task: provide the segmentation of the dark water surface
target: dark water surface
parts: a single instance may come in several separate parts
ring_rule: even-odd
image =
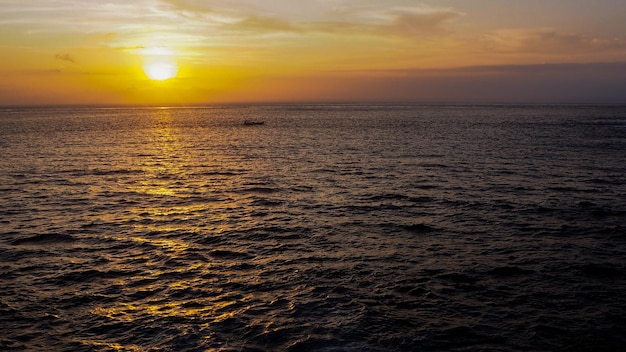
[[[186,108],[70,108],[0,109],[0,350],[67,351],[609,351],[622,349],[626,339],[626,106],[473,106],[269,105]],[[265,121],[265,125],[243,126],[243,120]]]

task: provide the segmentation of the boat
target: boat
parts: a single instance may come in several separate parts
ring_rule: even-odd
[[[264,121],[258,121],[246,120],[245,122],[244,120],[244,125],[249,126],[258,125],[262,125],[266,122]]]

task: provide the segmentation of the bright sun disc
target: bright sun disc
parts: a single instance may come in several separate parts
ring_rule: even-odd
[[[143,68],[145,73],[150,79],[155,80],[163,81],[174,77],[177,75],[178,69],[176,65],[172,63],[146,63]]]

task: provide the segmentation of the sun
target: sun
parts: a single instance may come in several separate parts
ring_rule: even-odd
[[[143,69],[148,78],[152,80],[163,81],[176,77],[178,72],[178,68],[176,64],[171,62],[148,62],[144,64]]]

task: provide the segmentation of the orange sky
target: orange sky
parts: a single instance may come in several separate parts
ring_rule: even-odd
[[[485,2],[458,0],[421,2],[405,0],[376,1],[370,0],[239,0],[140,0],[136,1],[68,0],[0,0],[0,105],[40,104],[186,104],[227,102],[340,101],[626,102],[626,2],[602,0],[592,2],[579,0],[519,1],[506,0]],[[167,66],[175,76],[165,80],[156,80],[148,76]]]

